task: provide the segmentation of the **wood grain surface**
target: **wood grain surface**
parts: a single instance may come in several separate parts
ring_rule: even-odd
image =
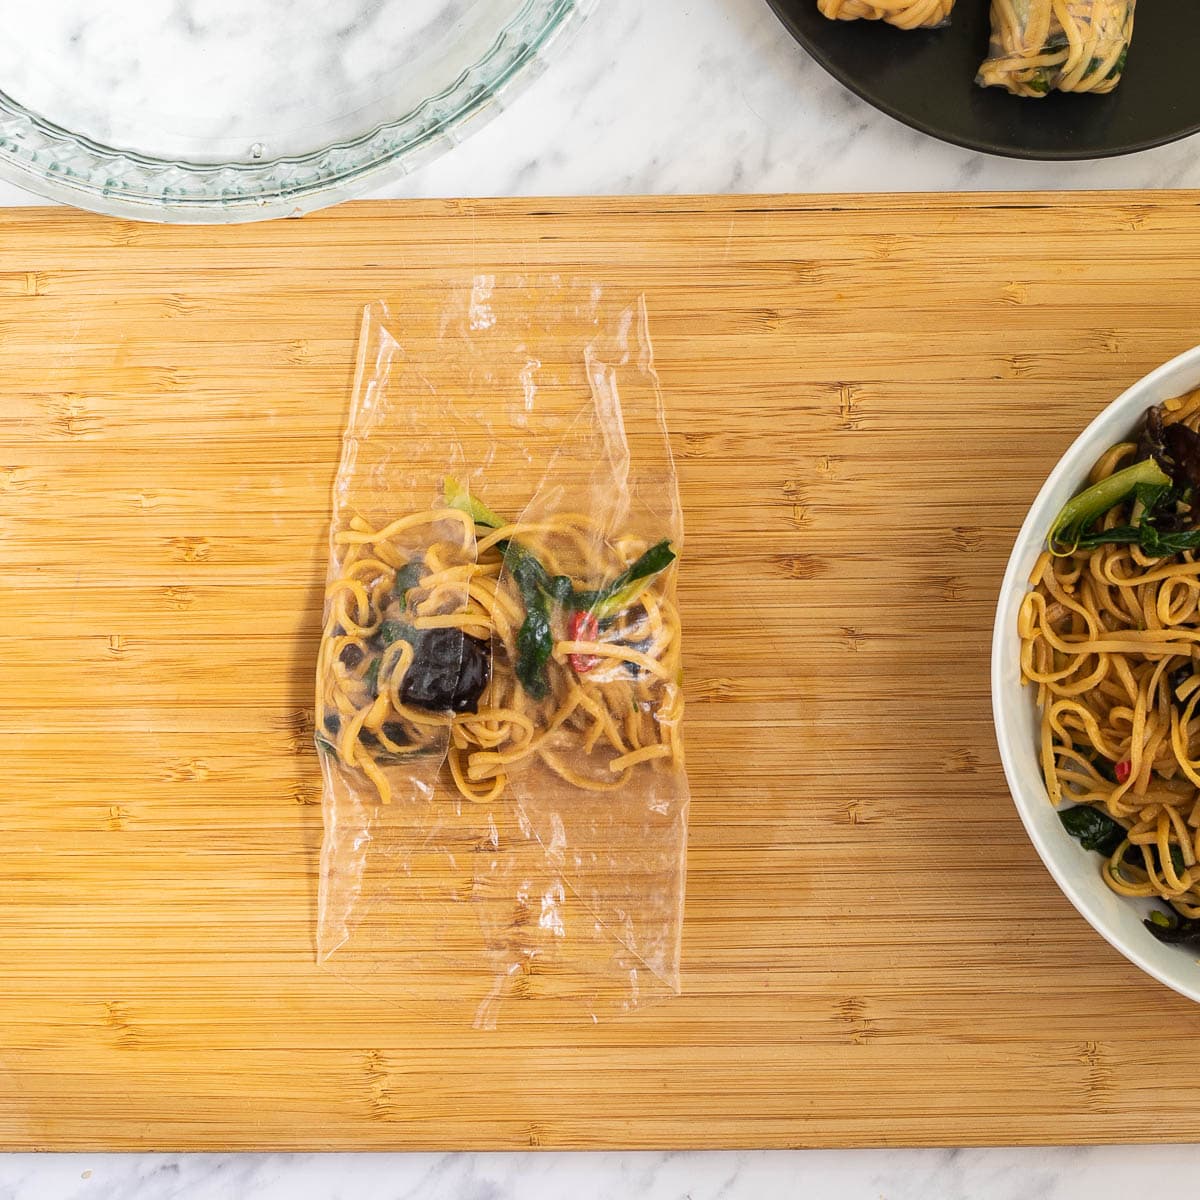
[[[1171,1140],[1200,1134],[1200,1010],[1129,966],[1081,921],[1041,867],[1011,807],[994,748],[986,673],[993,604],[1011,539],[1042,478],[1085,422],[1130,381],[1200,339],[1200,196],[1126,193],[1061,196],[916,196],[356,204],[302,220],[224,229],[150,227],[47,209],[0,213],[0,1136],[4,1148],[739,1147]],[[682,997],[615,1021],[548,1020],[535,1001],[509,1007],[497,1032],[474,1032],[446,1018],[454,979],[414,980],[412,1003],[399,1007],[349,988],[312,961],[320,795],[310,704],[329,506],[362,303],[384,296],[397,312],[429,304],[434,285],[480,272],[547,270],[645,287],[680,475],[689,541],[681,578],[693,805]]]

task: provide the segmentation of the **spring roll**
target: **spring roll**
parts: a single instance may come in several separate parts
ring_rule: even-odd
[[[904,29],[926,28],[946,24],[956,0],[818,0],[819,11],[827,18],[842,20],[868,19],[881,20]]]
[[[989,56],[980,69],[976,82],[982,86],[1000,86],[1019,96],[1040,97],[1051,91],[1108,93],[1119,84],[1133,30],[1135,0],[992,0],[991,11],[992,30]]]

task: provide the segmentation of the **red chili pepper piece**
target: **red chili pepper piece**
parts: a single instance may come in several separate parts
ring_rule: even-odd
[[[1116,763],[1114,769],[1116,778],[1118,783],[1125,783],[1129,778],[1131,771],[1131,760],[1123,760]]]
[[[599,636],[599,623],[597,617],[592,613],[584,611],[573,611],[568,619],[568,633],[570,641],[596,641]],[[594,669],[601,661],[600,656],[576,653],[568,655],[572,668],[576,674],[582,675]]]

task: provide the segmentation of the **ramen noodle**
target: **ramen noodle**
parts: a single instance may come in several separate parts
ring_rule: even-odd
[[[472,802],[487,803],[501,796],[510,768],[534,755],[573,786],[596,791],[625,788],[637,772],[682,767],[679,616],[668,584],[676,555],[668,538],[651,545],[633,536],[610,541],[587,514],[566,514],[549,521],[508,523],[448,480],[445,507],[399,518],[374,531],[359,517],[333,538],[342,555],[327,591],[328,612],[318,667],[318,740],[322,749],[369,778],[383,804],[392,801],[391,773],[434,747],[441,731],[449,730],[448,763],[457,792]]]
[[[1024,97],[1042,97],[1051,91],[1104,93],[1112,91],[1120,82],[1133,32],[1135,0],[992,0],[992,32],[989,56],[980,69],[977,80],[981,86],[998,86]]]
[[[852,20],[858,19],[881,20],[904,29],[939,26],[947,22],[956,0],[818,0],[819,11],[829,19]]]
[[[1037,688],[1040,717],[1039,754],[1047,789],[1065,827],[1088,848],[1103,853],[1102,878],[1118,894],[1164,901],[1146,924],[1163,941],[1200,941],[1200,432],[1200,391],[1150,410],[1135,437],[1111,447],[1096,464],[1087,487],[1063,509],[1037,562],[1019,616],[1022,676]]]

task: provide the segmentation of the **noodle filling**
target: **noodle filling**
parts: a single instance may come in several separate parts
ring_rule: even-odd
[[[1100,458],[1085,489],[1064,507],[1037,562],[1019,616],[1022,677],[1037,688],[1041,715],[1040,758],[1048,792],[1068,833],[1105,858],[1101,877],[1118,894],[1164,901],[1168,911],[1152,913],[1145,926],[1160,941],[1200,943],[1200,596],[1200,391],[1149,410],[1135,440],[1118,443]]]

